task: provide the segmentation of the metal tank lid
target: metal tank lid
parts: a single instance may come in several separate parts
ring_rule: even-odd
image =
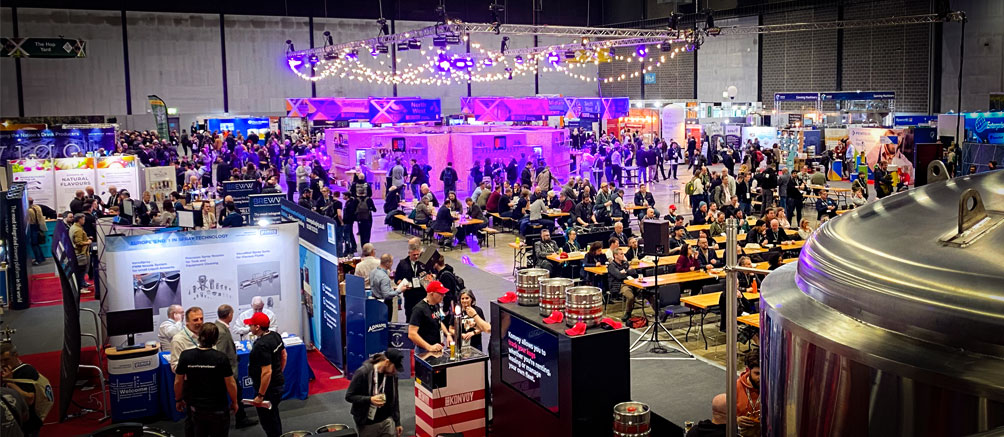
[[[796,284],[805,294],[846,315],[895,332],[956,348],[1000,357],[1004,355],[1004,225],[1004,170],[933,183],[885,198],[831,220],[814,234],[805,245],[797,266]]]

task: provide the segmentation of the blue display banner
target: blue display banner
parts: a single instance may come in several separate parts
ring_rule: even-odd
[[[261,189],[261,185],[259,181],[255,180],[242,180],[240,181],[226,181],[222,182],[224,195],[232,196],[236,208],[242,214],[245,224],[253,224],[250,220],[250,195],[255,194],[259,194]]]
[[[657,83],[657,80],[656,73],[652,72],[654,73],[645,73],[644,78],[644,84],[648,85]]]
[[[437,121],[441,119],[441,104],[439,99],[408,99],[394,98],[376,99],[369,99],[369,118],[371,123],[401,123],[427,121]]]
[[[937,122],[937,115],[930,116],[926,115],[910,115],[906,116],[894,116],[894,126],[917,126],[923,124],[928,124]]]
[[[223,131],[240,132],[245,138],[252,132],[256,133],[259,137],[259,144],[264,144],[264,137],[263,133],[269,129],[269,118],[223,118],[219,119],[207,119],[207,126],[209,131]]]
[[[249,199],[250,223],[257,223],[261,220],[266,220],[271,223],[277,223],[282,221],[281,212],[281,201],[286,198],[285,193],[269,193],[267,194],[255,194],[249,195]]]
[[[825,101],[828,100],[895,100],[895,92],[891,91],[868,91],[866,92],[824,92],[819,94],[821,100]]]
[[[569,107],[568,103],[565,98],[561,97],[548,97],[548,107],[549,115],[554,116],[563,116],[567,114]]]
[[[1004,144],[1004,113],[998,112],[993,113],[975,113],[965,114],[964,123],[966,142],[997,144]]]
[[[158,381],[158,369],[160,361],[157,351],[153,351],[148,354],[131,358],[108,360],[108,381],[110,388],[110,408],[113,421],[118,422],[133,419],[154,416],[160,413],[160,382],[173,385],[173,381]]]
[[[793,93],[775,93],[774,98],[775,101],[815,101],[819,100],[819,93],[801,92],[797,92]]]
[[[382,301],[368,298],[363,278],[349,274],[345,278],[346,328],[346,349],[347,353],[346,368],[346,375],[350,377],[372,354],[385,351],[388,346],[388,320],[387,307]]]
[[[344,361],[341,332],[341,311],[338,284],[338,266],[325,259],[320,259],[320,316],[319,325],[321,338],[319,342],[321,352],[329,362],[339,369],[344,369]]]
[[[298,222],[300,239],[321,250],[334,256],[338,253],[335,232],[335,223],[332,219],[307,209],[283,198],[280,208],[280,213],[283,221]]]
[[[39,158],[59,158],[70,157],[95,151],[101,148],[110,153],[115,150],[115,127],[105,128],[61,128],[42,130],[30,130],[0,131],[0,165],[6,166],[8,161],[34,155]]]

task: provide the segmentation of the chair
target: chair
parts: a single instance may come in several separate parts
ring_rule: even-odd
[[[682,291],[678,283],[658,287],[658,298],[660,307],[658,311],[662,311],[661,321],[665,321],[668,318],[675,317],[679,315],[688,315],[692,312],[691,309],[681,304],[681,299]]]
[[[486,247],[490,238],[493,248],[497,243],[496,238],[499,231],[491,227],[487,227],[480,230],[479,233],[481,234]]]

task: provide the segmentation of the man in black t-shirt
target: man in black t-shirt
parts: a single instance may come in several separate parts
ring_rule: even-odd
[[[253,314],[251,318],[243,320],[250,329],[252,334],[259,338],[254,342],[249,358],[249,375],[256,393],[254,400],[260,423],[267,437],[279,437],[282,433],[282,426],[278,407],[281,400],[284,384],[284,378],[283,371],[286,365],[287,355],[282,338],[279,334],[269,330],[270,321],[267,315],[259,312]],[[266,408],[261,404],[265,401],[271,402],[270,408]]]
[[[185,350],[180,356],[175,372],[175,399],[177,412],[186,412],[185,430],[186,436],[228,436],[231,412],[236,412],[238,408],[237,390],[233,370],[226,355],[214,349],[219,336],[219,329],[216,324],[204,324],[199,332],[198,348]]]
[[[24,436],[37,436],[44,420],[37,415],[35,407],[35,386],[29,383],[17,382],[8,382],[9,379],[26,380],[34,381],[40,379],[40,374],[32,365],[22,362],[16,349],[12,343],[3,343],[0,347],[0,364],[2,364],[2,379],[6,387],[15,391],[23,398],[28,407],[28,420],[20,424]]]
[[[430,352],[439,352],[443,351],[443,346],[440,333],[446,330],[442,324],[443,316],[437,307],[442,301],[448,290],[438,281],[431,281],[426,288],[427,293],[426,297],[414,306],[409,320],[408,337],[417,347]]]

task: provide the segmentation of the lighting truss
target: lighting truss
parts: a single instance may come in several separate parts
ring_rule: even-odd
[[[965,14],[961,12],[953,12],[945,15],[931,14],[884,18],[807,23],[796,23],[772,25],[740,26],[731,26],[721,27],[721,35],[771,34],[810,31],[848,29],[854,28],[879,27],[902,25],[927,24],[946,22],[960,22],[965,19]]]

